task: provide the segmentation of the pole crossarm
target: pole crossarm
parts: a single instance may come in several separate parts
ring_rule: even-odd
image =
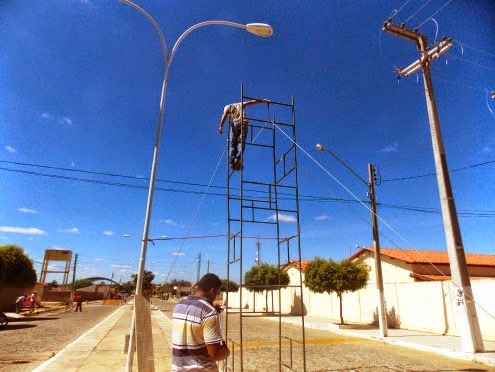
[[[434,59],[438,59],[440,56],[451,48],[453,44],[453,39],[444,37],[441,42],[436,45],[434,49],[428,50],[427,45],[427,39],[423,34],[419,33],[417,29],[409,30],[405,28],[405,24],[398,25],[394,24],[389,18],[384,24],[382,30],[386,32],[400,37],[413,42],[417,45],[418,49],[422,54],[421,58],[412,63],[408,67],[396,69],[399,78],[410,76],[422,68],[424,64],[429,63]],[[426,50],[426,53],[422,52]]]

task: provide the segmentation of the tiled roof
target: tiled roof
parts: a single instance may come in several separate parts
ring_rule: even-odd
[[[290,260],[290,261],[283,265],[282,268],[283,269],[287,268],[290,266],[294,266],[295,268],[305,270],[306,266],[311,262],[309,261],[301,261],[301,266],[299,265],[299,261],[294,260]]]
[[[451,280],[452,278],[451,276],[445,275],[435,275],[425,274],[411,273],[410,276],[424,281],[440,281]],[[487,279],[487,277],[470,276],[470,280],[476,280]]]
[[[449,260],[447,251],[412,250],[385,248],[380,248],[380,255],[400,260],[410,264],[415,263],[449,264]],[[495,255],[482,254],[466,253],[465,255],[467,264],[471,266],[486,266],[495,267]],[[373,247],[363,247],[362,249],[348,259],[355,259],[365,251],[375,252]]]

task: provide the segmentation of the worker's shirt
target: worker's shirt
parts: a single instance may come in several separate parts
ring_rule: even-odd
[[[217,364],[209,357],[207,350],[206,345],[220,343],[222,339],[218,312],[206,298],[197,296],[188,296],[175,305],[172,318],[172,371],[189,371],[218,372]]]
[[[245,118],[244,111],[242,107],[242,103],[234,103],[224,107],[224,113],[227,113],[231,116],[232,122],[238,122],[242,120],[244,117],[244,121],[246,120]]]

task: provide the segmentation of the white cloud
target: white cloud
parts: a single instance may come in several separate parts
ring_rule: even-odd
[[[41,118],[47,121],[60,124],[63,125],[72,125],[73,121],[68,117],[54,115],[50,113],[46,112],[45,112],[41,114]]]
[[[60,117],[62,118],[59,118],[58,122],[61,124],[71,125],[72,124],[72,120],[70,118],[64,117]]]
[[[71,161],[70,166],[73,168],[77,167],[76,166],[75,162],[73,161]]]
[[[36,210],[30,209],[23,207],[19,208],[18,207],[18,211],[19,211],[23,213],[29,213],[36,214],[37,212]]]
[[[393,152],[397,152],[398,150],[398,143],[396,142],[393,143],[381,149],[380,152],[387,152],[385,153]]]
[[[7,145],[6,147],[5,145],[5,149],[9,152],[12,153],[17,153],[17,150],[15,149],[11,146]]]
[[[290,215],[286,215],[279,213],[278,216],[278,220],[282,222],[296,222],[296,218],[295,217]],[[274,214],[267,218],[268,221],[276,221],[276,215]]]
[[[94,261],[105,261],[105,259],[104,258],[100,258],[96,257],[98,258],[94,258]]]
[[[107,236],[113,236],[114,234],[114,232],[112,231],[104,231],[103,234]]]
[[[329,218],[329,216],[325,215],[319,215],[321,216],[316,216],[314,219],[317,221],[321,221],[328,220]]]
[[[67,233],[74,233],[76,234],[80,232],[78,228],[76,227],[74,227],[70,229],[57,229],[57,231]]]
[[[490,154],[494,152],[495,152],[495,147],[493,147],[487,146],[482,149],[483,154],[484,153],[486,153]]]
[[[163,220],[160,220],[159,223],[161,223],[172,226],[177,226],[177,224],[171,219],[167,219]]]
[[[57,250],[69,250],[71,249],[55,246],[53,246],[48,249]]]
[[[185,254],[181,252],[173,252],[172,255],[175,256],[184,256]]]
[[[47,233],[46,232],[40,229],[32,227],[28,228],[22,227],[4,226],[0,226],[0,230],[1,232],[14,233],[20,234],[35,235],[44,235]]]

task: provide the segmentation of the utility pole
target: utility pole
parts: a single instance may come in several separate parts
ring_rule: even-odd
[[[400,25],[393,24],[391,18],[384,23],[383,30],[394,35],[415,43],[420,53],[420,58],[409,66],[398,70],[399,77],[408,76],[421,69],[423,70],[426,100],[429,119],[431,136],[444,226],[451,272],[452,281],[457,288],[459,297],[457,304],[461,313],[461,325],[459,331],[464,352],[483,352],[484,348],[473,296],[459,224],[450,180],[434,94],[430,68],[431,62],[449,49],[452,45],[452,39],[445,38],[432,49],[428,48],[427,37],[419,33],[417,29],[413,30],[406,29],[404,24]]]
[[[379,295],[378,318],[381,336],[385,338],[388,334],[388,330],[383,283],[383,279],[381,267],[381,260],[378,229],[376,209],[376,203],[374,190],[375,174],[373,165],[369,163],[369,182],[367,182],[349,166],[333,152],[320,144],[316,144],[316,148],[320,151],[324,151],[329,153],[359,179],[363,183],[368,186],[368,196],[371,202],[372,222],[373,237],[375,253],[375,268],[377,287],[379,291]]]
[[[260,264],[260,241],[258,237],[256,243],[256,256],[255,260],[256,266],[259,266]]]
[[[75,255],[73,271],[72,289],[71,295],[71,299],[73,299],[74,294],[75,290],[75,283],[76,271],[78,258],[78,254],[76,253]]]
[[[197,281],[195,282],[199,282],[200,278],[201,261],[201,253],[199,253],[197,259]]]
[[[369,192],[368,196],[370,200],[372,216],[372,231],[375,255],[375,268],[377,287],[379,294],[379,299],[378,314],[380,333],[381,337],[388,337],[388,332],[387,315],[385,301],[383,279],[381,261],[380,247],[378,225],[375,191],[374,186],[376,179],[375,169],[373,164],[369,163],[368,165],[369,179]]]

